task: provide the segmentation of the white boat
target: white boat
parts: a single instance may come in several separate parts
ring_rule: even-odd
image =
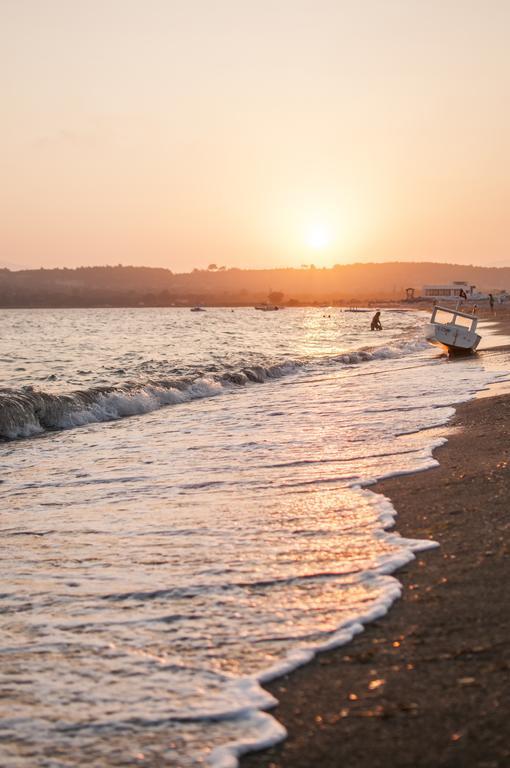
[[[254,306],[254,309],[264,311],[276,311],[280,309],[282,308],[277,305],[276,305],[265,303],[261,303]]]
[[[207,311],[202,307],[199,306],[195,306],[189,309],[192,312],[202,312]]]
[[[478,319],[476,315],[454,309],[437,306],[433,309],[430,321],[426,328],[425,337],[430,343],[448,350],[449,354],[468,354],[475,351],[481,339],[476,332]]]

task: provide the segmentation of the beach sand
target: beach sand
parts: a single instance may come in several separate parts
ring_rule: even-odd
[[[440,466],[414,475],[385,480],[372,488],[390,498],[397,511],[396,529],[402,536],[437,540],[441,547],[418,555],[415,561],[396,572],[404,591],[386,617],[372,623],[348,645],[319,655],[311,663],[267,686],[280,703],[271,713],[288,729],[288,739],[277,747],[242,757],[241,768],[333,768],[410,768],[447,766],[451,768],[501,768],[510,766],[510,394],[482,397],[458,407],[447,431],[448,443],[434,452]],[[499,370],[509,369],[510,349],[503,347],[483,354]],[[510,333],[509,310],[497,314],[500,332]]]

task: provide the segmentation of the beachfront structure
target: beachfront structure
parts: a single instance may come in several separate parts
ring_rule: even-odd
[[[463,292],[467,295],[468,300],[485,298],[486,296],[476,291],[476,286],[462,281],[455,281],[450,283],[438,285],[424,285],[422,289],[422,296],[428,299],[444,301],[449,300],[458,301],[461,297]]]

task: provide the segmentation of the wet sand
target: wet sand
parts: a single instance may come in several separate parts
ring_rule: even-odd
[[[266,686],[280,702],[272,713],[287,727],[288,739],[277,747],[243,757],[241,768],[423,768],[504,768],[510,764],[510,394],[482,397],[460,406],[450,424],[447,444],[434,452],[440,466],[419,474],[386,480],[372,488],[390,498],[397,511],[396,529],[403,537],[436,539],[441,547],[418,555],[415,561],[396,573],[403,586],[402,598],[394,604],[387,616],[367,626],[364,632],[346,646],[319,655],[312,663]],[[510,350],[504,347],[480,355],[500,370],[509,369]],[[497,314],[501,332],[510,334],[510,310]]]

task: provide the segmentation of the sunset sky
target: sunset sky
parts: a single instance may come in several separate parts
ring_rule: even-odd
[[[294,266],[312,262],[319,266],[356,261],[431,260],[499,266],[510,265],[510,0],[0,0],[0,264],[27,266],[71,266],[118,263],[168,267],[177,272],[216,264],[241,267]]]

